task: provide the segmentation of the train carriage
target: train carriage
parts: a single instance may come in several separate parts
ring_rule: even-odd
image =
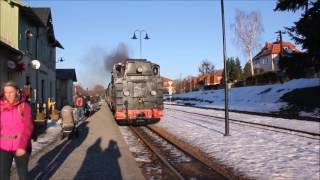
[[[163,115],[163,87],[162,80],[160,76],[160,66],[144,59],[129,59],[124,63],[118,63],[113,66],[111,81],[107,89],[107,101],[114,115],[116,122],[120,125],[143,125],[152,124],[158,122]]]

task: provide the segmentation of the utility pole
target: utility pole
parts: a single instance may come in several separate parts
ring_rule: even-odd
[[[283,49],[282,36],[282,32],[280,29],[279,31],[275,32],[279,34],[280,42],[280,60],[283,56]]]
[[[225,1],[221,0],[221,4],[222,24],[223,42],[223,47],[224,65],[224,71],[225,89],[225,136],[230,136],[229,129],[229,120],[228,103],[228,83],[227,66],[227,62],[226,64],[227,58],[226,46],[225,33],[225,27],[224,10],[224,2]]]

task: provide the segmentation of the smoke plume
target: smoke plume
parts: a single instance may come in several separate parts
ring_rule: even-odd
[[[93,89],[97,85],[103,85],[105,88],[110,81],[111,75],[110,73],[114,64],[120,62],[125,62],[128,57],[128,50],[127,46],[123,43],[119,43],[113,50],[108,53],[102,48],[98,46],[91,47],[88,52],[84,54],[83,58],[79,59],[77,63],[80,64],[76,70],[79,82],[84,89],[88,88],[89,89]]]
[[[112,69],[113,65],[120,62],[124,63],[128,58],[128,50],[127,46],[123,43],[119,43],[117,47],[109,54],[105,57],[104,66],[105,64],[105,69],[107,72],[108,73],[112,71]]]

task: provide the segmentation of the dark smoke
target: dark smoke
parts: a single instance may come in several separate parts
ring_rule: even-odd
[[[119,43],[116,48],[111,51],[108,54],[102,47],[96,46],[91,47],[86,54],[84,54],[83,58],[79,59],[77,63],[80,65],[76,70],[78,82],[80,84],[86,89],[87,88],[91,89],[97,85],[101,85],[106,87],[111,77],[110,73],[114,64],[120,62],[125,62],[128,57],[128,50],[127,46],[123,43]]]
[[[106,73],[110,73],[112,70],[113,65],[120,62],[124,63],[128,58],[128,50],[127,46],[123,43],[119,43],[117,47],[114,49],[113,50],[110,54],[106,56],[104,63],[105,67],[105,70],[108,72]]]

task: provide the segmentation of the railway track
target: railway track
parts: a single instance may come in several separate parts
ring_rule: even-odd
[[[298,116],[290,114],[280,114],[275,112],[271,113],[257,112],[241,110],[229,109],[229,112],[240,113],[242,114],[255,115],[261,116],[278,118],[293,119],[298,120],[315,122],[319,122],[319,118],[314,117],[310,117]],[[210,109],[220,111],[226,111],[222,108],[209,107],[199,106],[190,105],[176,104],[168,104],[171,106],[191,107],[194,108],[210,110]]]
[[[312,132],[296,129],[289,128],[266,124],[241,120],[232,118],[229,118],[230,122],[236,124],[253,127],[256,128],[272,131],[283,133],[285,133],[300,136],[313,139],[320,139],[320,133]],[[165,109],[170,109],[171,111],[175,111],[183,113],[188,114],[209,118],[211,120],[222,121],[226,118],[223,117],[212,115],[205,114],[193,112],[191,112],[183,110],[173,109],[167,108]],[[170,115],[170,116],[174,117],[171,115]]]
[[[174,145],[176,143],[170,141],[148,127],[130,127],[130,128],[138,138],[142,140],[142,141],[154,154],[161,162],[163,166],[161,167],[169,174],[166,179],[195,179],[199,180],[204,179],[227,179],[209,167],[204,163],[191,154],[188,153],[178,147]]]

